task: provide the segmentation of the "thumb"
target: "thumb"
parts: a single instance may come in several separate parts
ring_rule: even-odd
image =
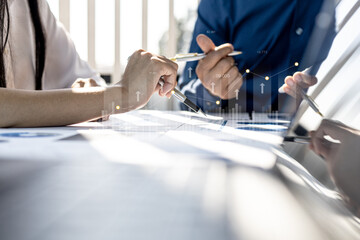
[[[215,46],[216,47],[212,40],[210,38],[203,34],[199,34],[196,39],[199,46],[202,50],[204,53],[208,53],[215,50]]]

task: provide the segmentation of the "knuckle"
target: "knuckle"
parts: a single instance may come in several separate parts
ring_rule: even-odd
[[[150,58],[153,57],[153,56],[154,55],[149,52],[144,51],[142,52],[141,53],[142,56]]]
[[[233,45],[229,43],[225,43],[224,46],[226,48],[230,51],[232,51],[233,47]]]
[[[232,60],[228,57],[225,58],[221,61],[225,64],[224,65],[228,66],[232,66],[233,64]]]
[[[143,51],[144,53],[144,50],[143,49],[139,49],[135,51],[134,54],[140,55]]]
[[[285,83],[294,77],[290,76],[287,76],[284,81]]]
[[[130,57],[129,55],[128,61],[132,60],[133,59],[137,59],[141,57],[141,53],[145,50],[142,49],[138,49],[140,50],[137,50],[134,52],[133,53]]]
[[[293,81],[293,77],[288,77],[285,79],[285,83],[290,87],[291,84],[288,83],[291,81]]]
[[[234,76],[238,76],[239,74],[238,68],[235,66],[233,66],[230,70],[231,74]]]

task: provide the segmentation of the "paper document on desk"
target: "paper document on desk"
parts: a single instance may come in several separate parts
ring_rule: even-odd
[[[271,149],[280,145],[282,138],[276,131],[272,132],[245,131],[237,128],[239,121],[251,121],[248,114],[239,114],[235,117],[230,115],[203,117],[193,113],[187,112],[141,111],[137,111],[129,113],[111,116],[109,121],[101,123],[86,123],[71,126],[91,142],[92,147],[112,161],[130,164],[146,164],[161,163],[169,163],[173,159],[188,159],[211,160],[226,162],[233,164],[239,164],[266,169],[272,168],[275,164],[276,158]],[[119,149],[122,155],[127,157],[119,157]],[[148,156],[157,156],[154,159]]]
[[[32,128],[28,129],[24,128],[25,129],[1,129],[0,132],[0,141],[13,143],[16,142],[24,142],[33,144],[35,142],[46,142],[55,141],[70,137],[76,135],[77,133],[73,131],[66,130],[62,130],[59,128],[46,128],[36,129]]]

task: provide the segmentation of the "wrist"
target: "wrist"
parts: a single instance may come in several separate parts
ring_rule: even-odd
[[[128,91],[127,89],[123,87],[118,85],[114,85],[114,86],[109,87],[105,93],[104,100],[104,109],[105,115],[118,114],[127,112],[135,109],[135,107],[132,107],[129,101],[129,97]]]

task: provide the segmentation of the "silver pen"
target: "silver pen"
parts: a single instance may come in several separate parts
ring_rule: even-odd
[[[203,110],[190,100],[182,93],[177,89],[175,88],[172,92],[172,93],[177,99],[188,107],[195,112],[199,114],[201,114],[206,117],[206,114],[202,111]],[[179,54],[172,58],[170,58],[171,61],[178,62],[188,62],[201,60],[207,56],[205,53],[190,53],[186,54]],[[243,53],[240,51],[233,51],[233,52],[226,55],[230,57],[240,55]],[[159,82],[159,83],[162,87],[164,85],[164,81],[162,78]]]
[[[187,54],[179,54],[172,58],[170,58],[171,61],[178,62],[186,62],[197,61],[202,59],[206,57],[207,55],[203,53],[191,53]],[[240,51],[233,51],[233,52],[228,54],[227,56],[230,57],[240,55],[243,53]]]
[[[322,117],[324,117],[324,116],[320,111],[318,106],[315,102],[311,97],[307,95],[303,89],[301,89],[301,92],[300,90],[303,99],[305,100],[314,111]]]
[[[206,114],[202,111],[203,110],[194,103],[190,100],[182,93],[176,88],[175,87],[173,91],[172,89],[172,93],[177,99],[188,107],[196,113],[201,114],[206,117]],[[162,88],[163,87],[165,83],[163,79],[160,79],[159,84]]]

